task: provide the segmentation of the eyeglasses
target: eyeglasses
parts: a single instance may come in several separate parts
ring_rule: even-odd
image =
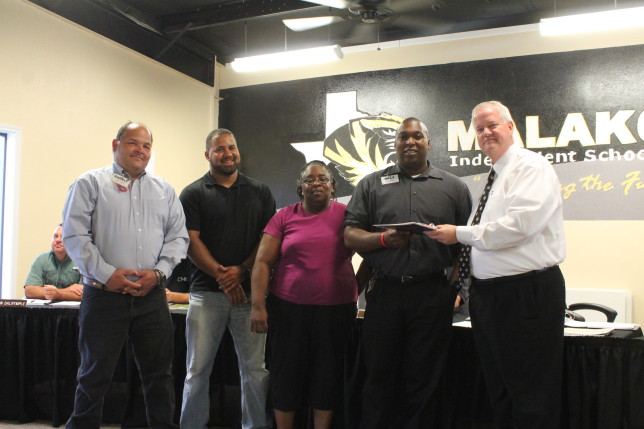
[[[300,182],[307,185],[311,185],[315,183],[316,181],[320,183],[321,184],[326,184],[330,182],[330,177],[325,176],[321,176],[316,178],[308,177],[300,180]]]

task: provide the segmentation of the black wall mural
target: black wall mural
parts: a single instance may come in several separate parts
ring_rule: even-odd
[[[341,178],[337,196],[349,196],[361,176],[396,160],[391,145],[395,128],[402,118],[413,116],[428,124],[432,144],[430,158],[432,163],[463,178],[477,196],[478,177],[489,170],[469,128],[471,110],[479,101],[500,100],[510,108],[520,136],[518,143],[541,153],[553,163],[561,181],[567,219],[644,219],[644,45],[539,55],[352,74],[221,90],[219,125],[235,132],[242,156],[242,171],[265,182],[272,188],[279,207],[296,202],[295,181],[298,172],[306,160],[324,157]]]

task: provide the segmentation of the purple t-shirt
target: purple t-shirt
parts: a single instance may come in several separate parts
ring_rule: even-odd
[[[267,225],[264,232],[281,240],[280,258],[276,265],[270,285],[271,293],[282,299],[292,303],[312,305],[333,305],[350,303],[357,301],[357,284],[351,261],[353,253],[344,246],[343,236],[345,205],[332,201],[329,207],[321,213],[313,214],[304,211],[301,203],[288,206],[277,212]]]

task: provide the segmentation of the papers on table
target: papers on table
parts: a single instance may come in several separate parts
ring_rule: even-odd
[[[611,328],[594,329],[588,328],[578,328],[564,327],[564,336],[607,336],[614,330]]]
[[[430,231],[435,230],[435,225],[430,223],[431,224],[425,224],[417,222],[404,222],[406,223],[384,224],[375,224],[372,226],[389,229],[394,229],[398,231],[408,231],[416,233],[421,233],[425,231]]]
[[[52,307],[61,308],[80,308],[81,301],[57,301],[55,302],[51,302],[50,306]]]
[[[588,322],[580,322],[566,319],[565,323],[564,332],[564,336],[607,336],[614,330],[631,330],[635,331],[639,329],[641,325],[629,323]],[[453,323],[453,326],[458,327],[471,328],[471,321],[468,319],[461,322]]]
[[[74,308],[79,309],[81,302],[79,301],[54,301],[38,299],[26,299],[27,307],[31,307],[38,308],[36,307],[46,308],[50,307],[57,308]],[[169,307],[171,313],[187,313],[188,308],[188,304],[170,304]]]
[[[59,308],[80,308],[80,301],[56,301],[37,299],[27,299],[27,307],[43,307],[45,306]]]
[[[29,307],[33,307],[49,305],[53,302],[49,300],[35,299],[27,299],[27,306]]]
[[[634,331],[639,329],[641,325],[629,323],[592,322],[583,322],[567,319],[565,321],[564,336],[605,336],[609,334],[614,330],[632,330]]]
[[[640,325],[631,323],[621,323],[599,322],[583,322],[567,319],[566,318],[565,323],[565,327],[581,328],[604,329],[631,330],[636,330],[640,328]]]

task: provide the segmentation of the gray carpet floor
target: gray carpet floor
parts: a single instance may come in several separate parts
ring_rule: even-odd
[[[25,429],[37,429],[52,428],[51,423],[45,422],[35,422],[20,424],[14,422],[6,421],[0,421],[0,429],[16,428]],[[108,425],[100,427],[102,429],[119,429],[121,425]],[[62,428],[65,426],[59,426]]]

